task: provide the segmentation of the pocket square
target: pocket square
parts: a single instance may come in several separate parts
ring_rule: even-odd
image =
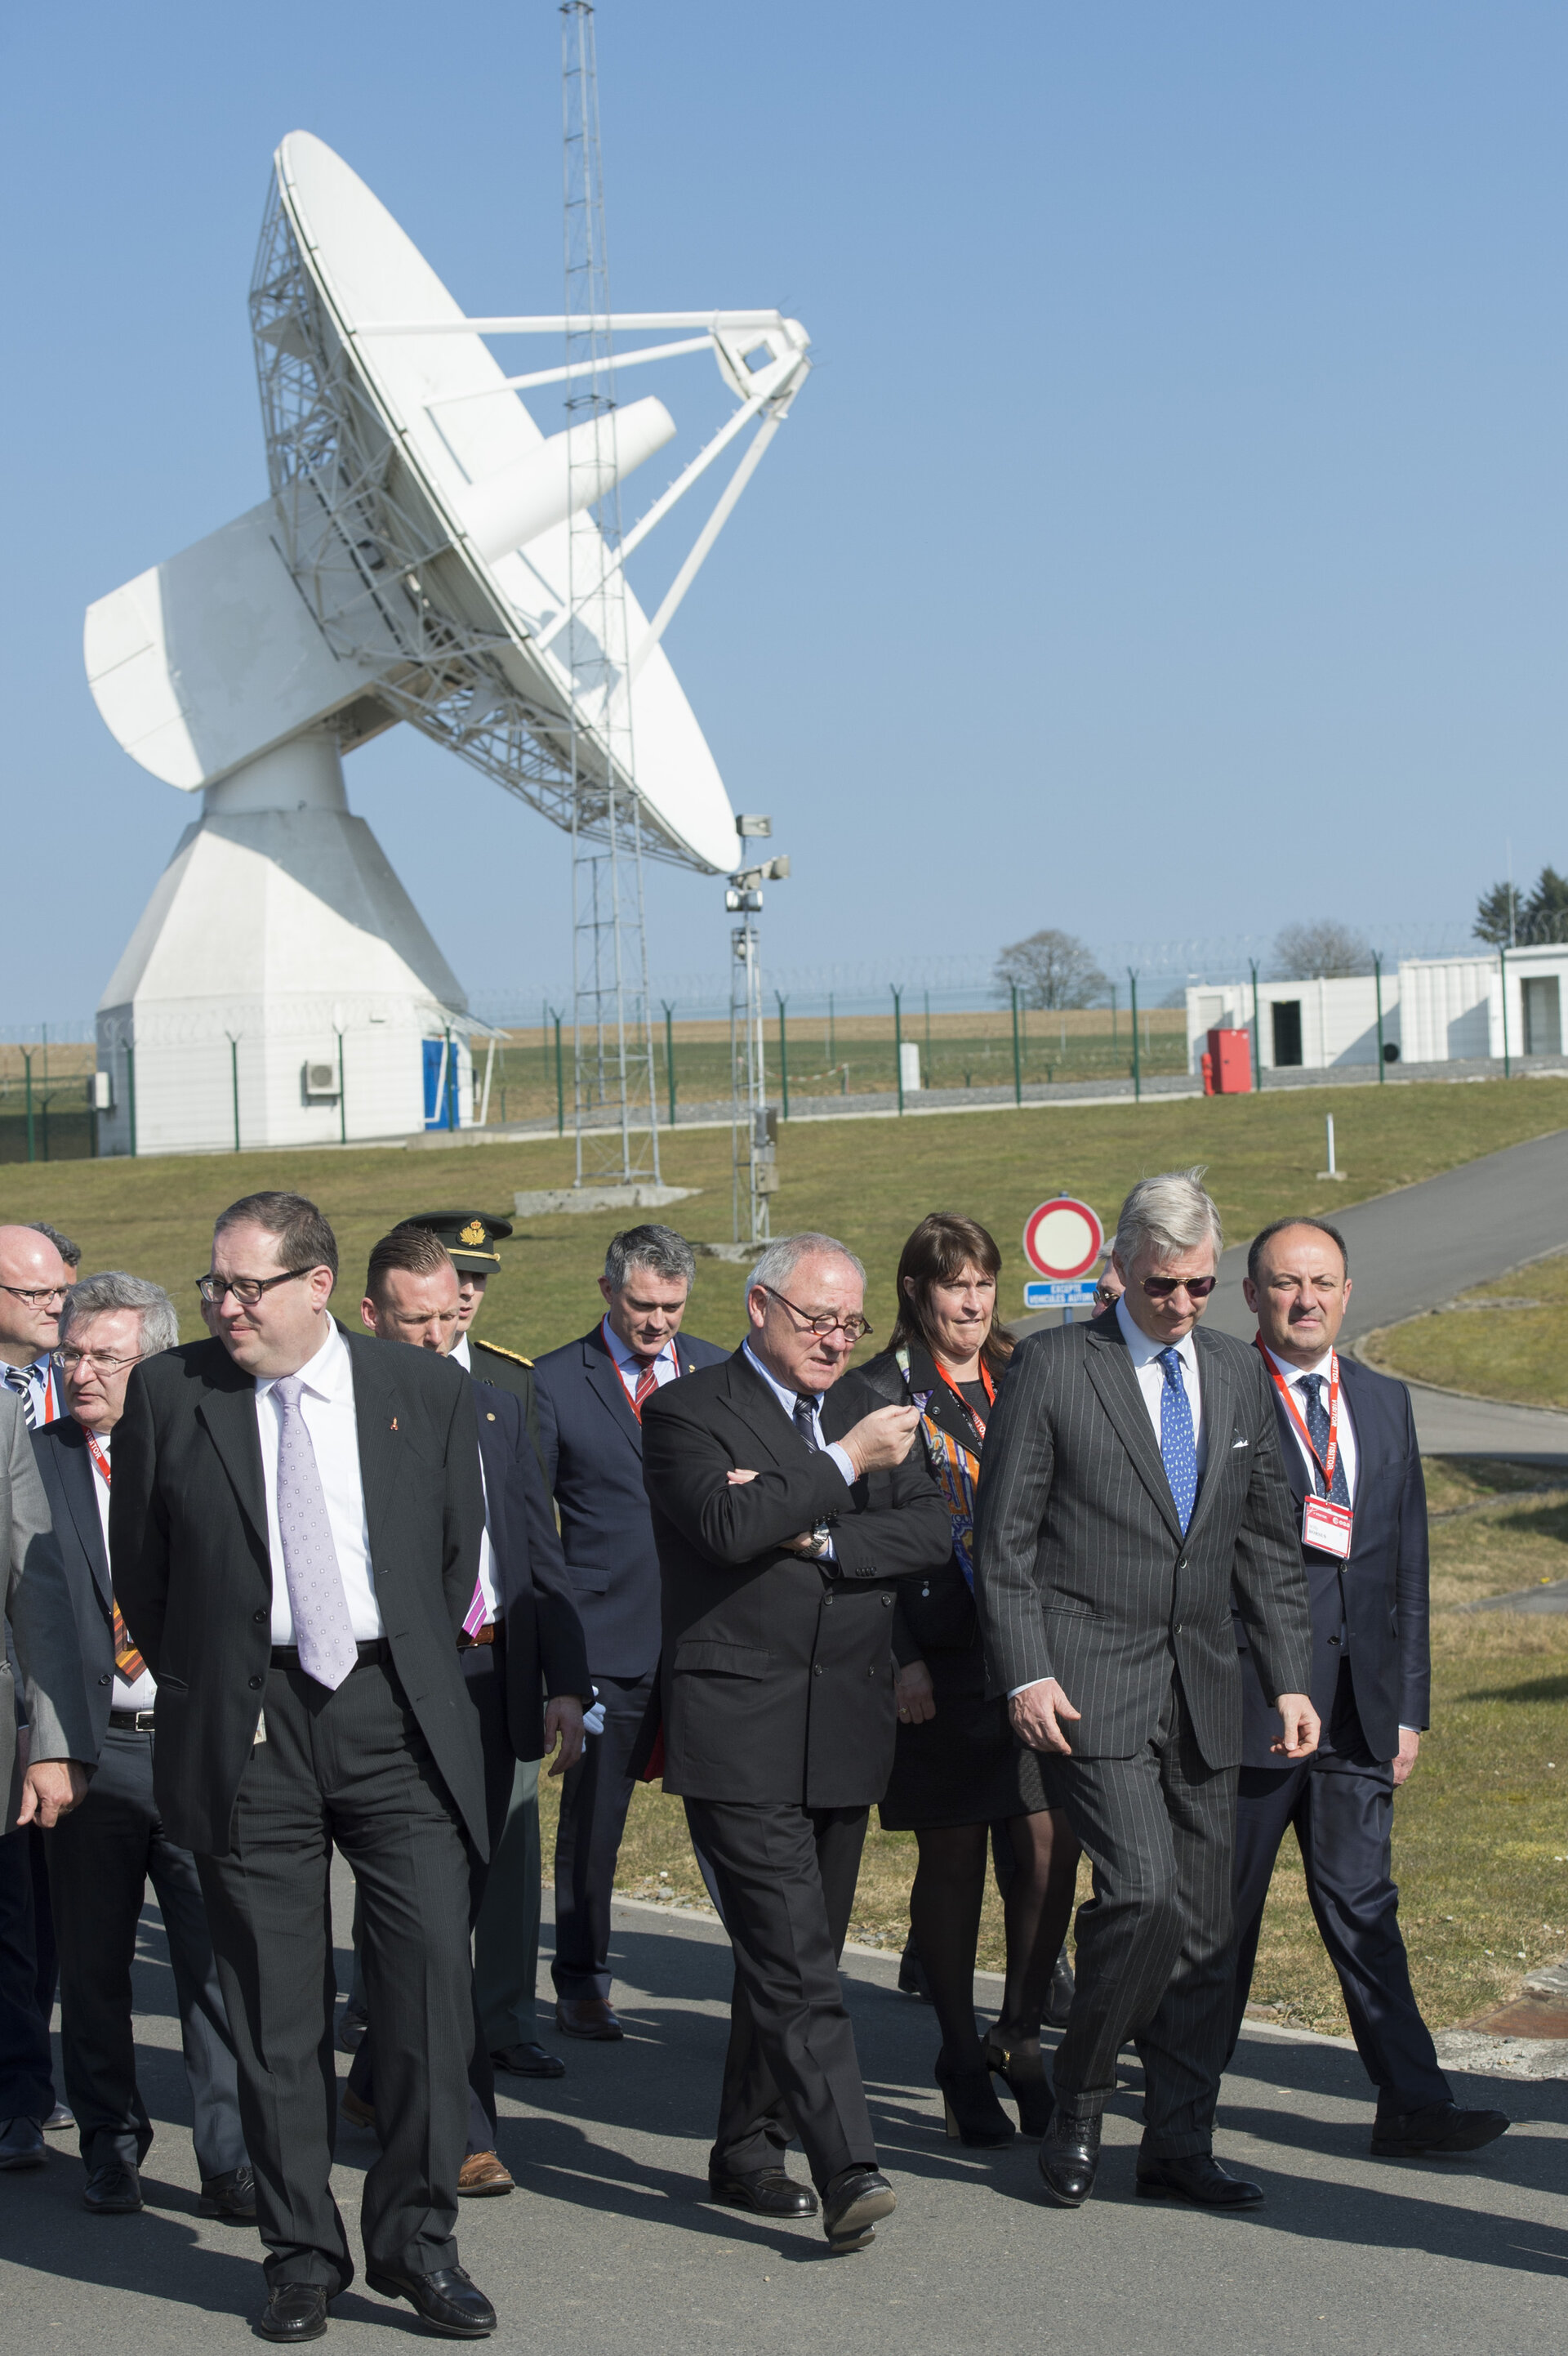
[[[1232,1444],[1233,1450],[1244,1449],[1251,1444],[1245,1437],[1241,1439],[1233,1440]]]

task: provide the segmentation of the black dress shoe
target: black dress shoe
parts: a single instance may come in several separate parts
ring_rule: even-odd
[[[558,2079],[565,2074],[566,2065],[560,2058],[549,2052],[539,2043],[528,2041],[492,2051],[490,2057],[493,2066],[504,2072],[542,2079]]]
[[[0,2169],[16,2171],[43,2167],[47,2157],[47,2150],[39,2126],[33,2118],[22,2116],[0,2124]]]
[[[348,2006],[340,2016],[336,2032],[336,2041],[341,2049],[351,2053],[357,2052],[368,2031],[368,2018]]]
[[[1372,2130],[1370,2147],[1373,2155],[1407,2157],[1463,2156],[1500,2138],[1510,2123],[1506,2115],[1491,2110],[1467,2110],[1448,2102],[1428,2105],[1409,2114],[1379,2114]]]
[[[132,2213],[142,2211],[144,2204],[137,2169],[133,2163],[117,2157],[90,2169],[83,2193],[83,2203],[91,2211],[101,2214]]]
[[[1075,1976],[1064,1945],[1059,1953],[1052,1973],[1044,2008],[1044,2017],[1051,2026],[1063,2027],[1069,2017],[1075,1991]]]
[[[824,2229],[833,2254],[848,2254],[867,2246],[874,2238],[875,2223],[896,2208],[896,2197],[886,2179],[875,2169],[864,2166],[848,2169],[830,2179],[825,2190],[822,2203]]]
[[[272,2286],[265,2308],[255,2323],[259,2335],[272,2341],[300,2342],[323,2337],[327,2329],[329,2292],[325,2286],[307,2282],[284,2280]]]
[[[717,2203],[771,2216],[809,2216],[817,2212],[818,2201],[812,2189],[792,2178],[784,2167],[768,2167],[756,2170],[709,2171],[709,2197]]]
[[[248,2164],[202,2182],[198,2206],[200,2214],[229,2222],[254,2222],[258,2214],[253,2171]]]
[[[1136,2190],[1141,2197],[1158,2198],[1171,2192],[1206,2208],[1231,2211],[1257,2208],[1264,2203],[1263,2188],[1245,2179],[1233,2177],[1208,2153],[1186,2156],[1162,2158],[1139,2156],[1136,2170]]]
[[[1040,2142],[1039,2167],[1046,2197],[1055,2205],[1072,2210],[1081,2207],[1094,2186],[1101,2145],[1101,2121],[1098,2115],[1083,2118],[1070,2116],[1059,2109],[1052,2115]]]
[[[47,2133],[63,2132],[75,2127],[77,2124],[75,2115],[65,2104],[57,2103],[47,2118],[42,2123],[43,2131]]]
[[[596,1998],[583,1999],[559,1998],[556,2007],[557,2027],[563,2034],[592,2041],[616,2041],[624,2037],[624,2029],[608,2000]]]
[[[407,2298],[423,2320],[436,2332],[447,2336],[472,2340],[491,2335],[496,2329],[496,2311],[460,2265],[420,2275],[403,2275],[367,2269],[367,2286],[384,2297]]]

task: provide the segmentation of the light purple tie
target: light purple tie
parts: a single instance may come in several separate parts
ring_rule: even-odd
[[[300,1406],[303,1378],[298,1374],[274,1382],[273,1392],[281,1409],[277,1472],[277,1507],[295,1644],[303,1671],[329,1690],[336,1690],[355,1668],[357,1654],[315,1453]]]

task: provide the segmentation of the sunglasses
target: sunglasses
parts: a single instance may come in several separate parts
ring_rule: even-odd
[[[1141,1288],[1148,1298],[1158,1300],[1169,1299],[1179,1290],[1185,1290],[1190,1299],[1197,1301],[1206,1300],[1216,1287],[1218,1278],[1211,1276],[1183,1280],[1151,1275],[1141,1280]]]

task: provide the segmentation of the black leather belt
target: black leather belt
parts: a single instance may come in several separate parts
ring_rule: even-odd
[[[140,1733],[152,1733],[155,1726],[155,1712],[151,1710],[133,1711],[111,1708],[108,1724],[112,1730],[133,1731]]]
[[[384,1639],[360,1641],[356,1647],[358,1665],[369,1663],[390,1664],[392,1656],[389,1643]],[[298,1647],[273,1645],[271,1650],[270,1667],[295,1671],[302,1667]]]

